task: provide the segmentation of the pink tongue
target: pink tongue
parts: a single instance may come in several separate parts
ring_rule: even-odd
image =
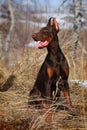
[[[46,42],[39,42],[38,46],[37,44],[36,47],[37,48],[42,48],[47,46],[48,45],[48,41],[44,41]]]

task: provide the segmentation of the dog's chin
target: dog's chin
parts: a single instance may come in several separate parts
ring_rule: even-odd
[[[38,44],[37,42],[36,48],[39,48],[40,49],[48,46],[49,42],[47,41],[38,41]]]

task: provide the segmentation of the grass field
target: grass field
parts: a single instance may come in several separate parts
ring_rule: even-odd
[[[0,89],[4,91],[0,93],[0,129],[3,130],[51,130],[86,130],[87,128],[87,88],[82,87],[77,83],[73,83],[69,82],[70,86],[70,93],[73,106],[73,110],[68,110],[63,106],[66,106],[65,100],[62,93],[58,103],[53,102],[48,109],[38,109],[32,108],[32,109],[28,107],[28,95],[33,85],[38,71],[43,61],[46,54],[46,50],[40,51],[42,50],[39,51],[35,49],[31,49],[30,51],[29,49],[29,54],[25,55],[22,57],[22,61],[13,68],[8,69],[1,64],[0,67]],[[33,57],[35,57],[35,55],[40,58],[36,59],[32,58]],[[29,58],[29,57],[31,54],[31,58]],[[42,55],[39,54],[43,53],[42,54]],[[51,115],[51,117],[48,116]],[[54,107],[51,106],[56,106]],[[62,105],[62,110],[61,108]]]

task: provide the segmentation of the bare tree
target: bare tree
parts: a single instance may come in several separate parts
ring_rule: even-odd
[[[14,28],[14,22],[15,24],[14,20],[15,22],[14,17],[14,11],[12,5],[12,0],[8,0],[8,7],[10,14],[11,20],[11,24],[8,35],[7,36],[5,46],[5,51],[9,51],[10,44],[12,32]]]

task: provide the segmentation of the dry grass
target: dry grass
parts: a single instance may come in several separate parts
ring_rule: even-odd
[[[69,64],[70,70],[70,79],[87,79],[87,43],[86,45],[87,41],[86,43],[87,39],[86,37],[87,35],[87,30],[83,30],[79,32],[75,32],[70,30],[61,30],[59,34],[59,37],[60,45],[64,53],[67,58]]]
[[[2,93],[0,93],[1,96],[0,101],[0,124],[1,122],[0,127],[2,130],[5,128],[10,130],[11,129],[15,130],[17,129],[22,130],[20,129],[37,130],[56,130],[58,129],[63,130],[67,129],[67,130],[71,129],[72,130],[79,130],[81,129],[86,130],[87,126],[87,89],[83,88],[81,88],[76,84],[71,84],[71,97],[74,108],[74,110],[72,111],[59,109],[59,106],[63,105],[64,106],[65,106],[65,102],[63,98],[60,98],[60,100],[57,104],[57,107],[53,107],[53,109],[50,105],[50,108],[46,110],[42,109],[40,110],[32,108],[34,109],[32,109],[28,108],[27,102],[28,100],[28,88],[26,88],[26,91],[25,91],[21,89],[20,92],[16,89],[17,90],[11,90],[11,89],[6,92]],[[49,118],[49,113],[51,113],[52,118]],[[83,90],[83,94],[82,92]]]
[[[7,130],[71,130],[86,130],[87,126],[87,88],[79,87],[78,84],[72,83],[70,83],[70,89],[72,102],[74,107],[73,111],[72,111],[65,109],[66,104],[62,94],[60,99],[59,102],[53,104],[52,102],[51,106],[47,109],[38,109],[32,108],[32,109],[28,107],[28,94],[35,80],[38,70],[40,67],[43,61],[46,54],[45,50],[40,50],[32,49],[30,50],[29,50],[28,54],[25,53],[24,57],[22,57],[22,62],[21,62],[14,67],[13,71],[10,71],[6,69],[3,65],[0,65],[0,77],[1,75],[0,86],[1,90],[5,90],[2,92],[0,92],[0,129],[2,130],[6,129]],[[8,83],[12,81],[13,80],[8,80],[11,76],[16,76],[11,84]],[[7,90],[3,88],[7,85],[8,89]],[[40,58],[37,59],[35,58],[36,56]],[[61,109],[61,105],[62,107],[64,109]],[[55,107],[51,107],[55,105]],[[30,56],[31,54],[31,58]]]
[[[0,94],[0,130],[52,130],[86,130],[87,128],[87,88],[81,87],[80,88],[79,84],[69,82],[70,86],[70,93],[73,106],[74,107],[72,111],[67,109],[66,110],[66,105],[65,100],[62,93],[58,103],[54,102],[50,105],[48,109],[41,109],[29,108],[28,105],[28,95],[33,85],[36,78],[36,76],[41,65],[46,55],[46,50],[28,49],[25,48],[24,52],[20,60],[14,67],[9,69],[5,67],[3,58],[3,63],[1,58],[0,71],[0,92],[1,90]],[[78,38],[74,36],[73,32],[69,32],[67,29],[67,33],[62,31],[59,33],[59,37],[61,41],[61,43],[60,44],[69,62],[70,68],[70,79],[77,79],[75,78],[87,79],[87,65],[86,61],[87,56],[85,52],[82,58],[81,60],[79,55],[82,51],[80,44],[81,40],[79,43],[79,50],[77,49],[76,53],[77,57],[74,57],[73,52],[74,48],[73,39],[75,40]],[[73,34],[72,36],[73,38],[67,36]]]

